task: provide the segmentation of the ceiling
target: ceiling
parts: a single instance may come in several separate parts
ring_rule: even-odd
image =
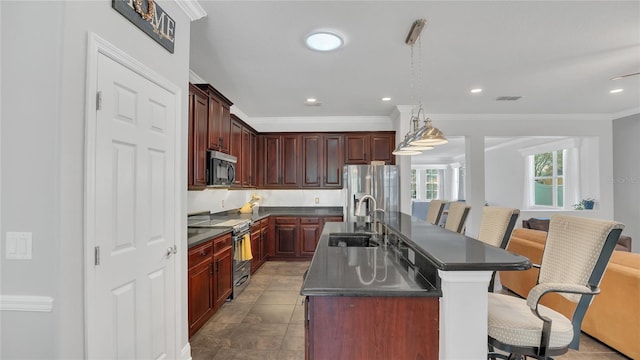
[[[388,116],[395,105],[410,105],[421,101],[428,114],[560,114],[581,113],[616,114],[640,109],[640,75],[611,82],[611,77],[640,71],[640,2],[524,1],[471,2],[399,1],[199,1],[208,16],[191,23],[191,69],[227,96],[249,117],[376,116]],[[344,35],[346,44],[335,52],[317,52],[304,47],[304,37],[314,30],[331,30]],[[410,47],[403,42],[413,22],[424,17],[428,22],[414,50],[414,74],[412,78]],[[495,101],[498,96],[524,96],[518,101]],[[317,98],[321,106],[308,106],[303,103],[307,97]],[[471,94],[469,90],[478,87],[484,89],[480,94]],[[609,94],[614,88],[624,88],[622,93]],[[390,102],[381,102],[383,96],[392,97]]]

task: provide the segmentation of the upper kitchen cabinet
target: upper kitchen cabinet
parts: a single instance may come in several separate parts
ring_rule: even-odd
[[[387,164],[395,164],[395,157],[391,154],[395,147],[395,132],[373,132],[371,133],[351,133],[345,134],[345,164],[368,164],[372,161],[383,161]]]
[[[243,127],[241,122],[235,115],[231,115],[230,147],[229,153],[237,158],[237,162],[235,168],[236,171],[235,176],[234,187],[240,187],[242,182],[243,172],[243,166],[244,160],[242,154],[243,147],[242,146],[242,131]]]
[[[231,139],[230,154],[237,157],[236,170],[236,179],[233,187],[256,187],[256,134],[255,130],[248,125],[233,113],[231,116]]]
[[[302,175],[302,187],[333,188],[342,188],[343,148],[343,136],[338,134],[305,134],[301,135],[302,157],[302,163],[301,167]]]
[[[209,84],[197,84],[195,85],[206,92],[208,96],[208,148],[226,153],[230,152],[230,139],[231,123],[230,108],[233,103],[213,87]]]
[[[274,134],[261,135],[262,160],[261,158],[262,184],[263,188],[299,188],[301,184],[300,177],[299,152],[300,154],[300,135],[294,134],[284,134],[282,135]]]
[[[206,154],[208,143],[208,95],[197,87],[190,84],[189,89],[189,131],[188,162],[188,190],[200,190],[206,188]]]

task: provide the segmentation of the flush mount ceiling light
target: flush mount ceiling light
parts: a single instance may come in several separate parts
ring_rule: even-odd
[[[482,92],[482,89],[480,88],[473,88],[475,89],[471,89],[470,92],[473,93],[478,93]]]
[[[433,127],[431,119],[427,118],[420,101],[419,101],[412,111],[410,121],[413,130],[406,134],[404,139],[391,154],[397,155],[416,155],[425,150],[431,150],[436,145],[444,144],[448,142],[443,133],[438,129]],[[421,40],[420,34],[426,23],[426,19],[418,19],[413,23],[405,42],[406,44],[411,46],[411,82],[412,94],[415,90],[414,87],[414,45],[416,41]],[[420,121],[424,122],[423,126],[419,128]],[[419,48],[421,51],[421,42],[418,42]],[[422,74],[421,69],[417,73]],[[421,65],[420,60],[417,65]]]
[[[619,88],[617,89],[615,89],[608,91],[612,94],[620,93],[624,91],[623,89]]]
[[[381,100],[385,102],[387,102],[391,100],[391,97],[382,97]]]
[[[334,33],[330,32],[316,32],[311,34],[306,37],[305,42],[308,47],[313,50],[320,51],[330,51],[335,50],[341,47],[344,43],[343,39],[338,35]]]

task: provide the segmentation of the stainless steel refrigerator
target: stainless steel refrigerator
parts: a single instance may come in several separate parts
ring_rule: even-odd
[[[371,222],[372,211],[376,210],[372,201],[368,198],[361,200],[365,195],[371,195],[375,200],[377,209],[382,209],[376,212],[377,219],[388,219],[389,215],[400,211],[399,196],[399,173],[397,165],[344,165],[343,180],[346,195],[344,207],[346,222]],[[360,210],[360,214],[356,214],[356,210],[360,201],[364,201]]]

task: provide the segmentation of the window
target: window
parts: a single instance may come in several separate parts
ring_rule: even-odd
[[[411,197],[412,199],[416,199],[417,197],[417,190],[416,175],[416,171],[417,170],[413,169],[411,171]]]
[[[425,199],[430,200],[439,198],[439,184],[440,180],[439,174],[439,170],[433,169],[425,169]]]
[[[433,166],[435,167],[417,167],[411,169],[411,198],[420,201],[427,201],[435,199],[445,199],[445,188],[444,177],[445,169],[440,168]]]
[[[532,168],[533,179],[532,183],[533,189],[533,205],[538,206],[545,206],[561,208],[564,206],[564,174],[563,170],[564,164],[564,150],[557,150],[555,151],[540,153],[533,155],[533,170]]]

